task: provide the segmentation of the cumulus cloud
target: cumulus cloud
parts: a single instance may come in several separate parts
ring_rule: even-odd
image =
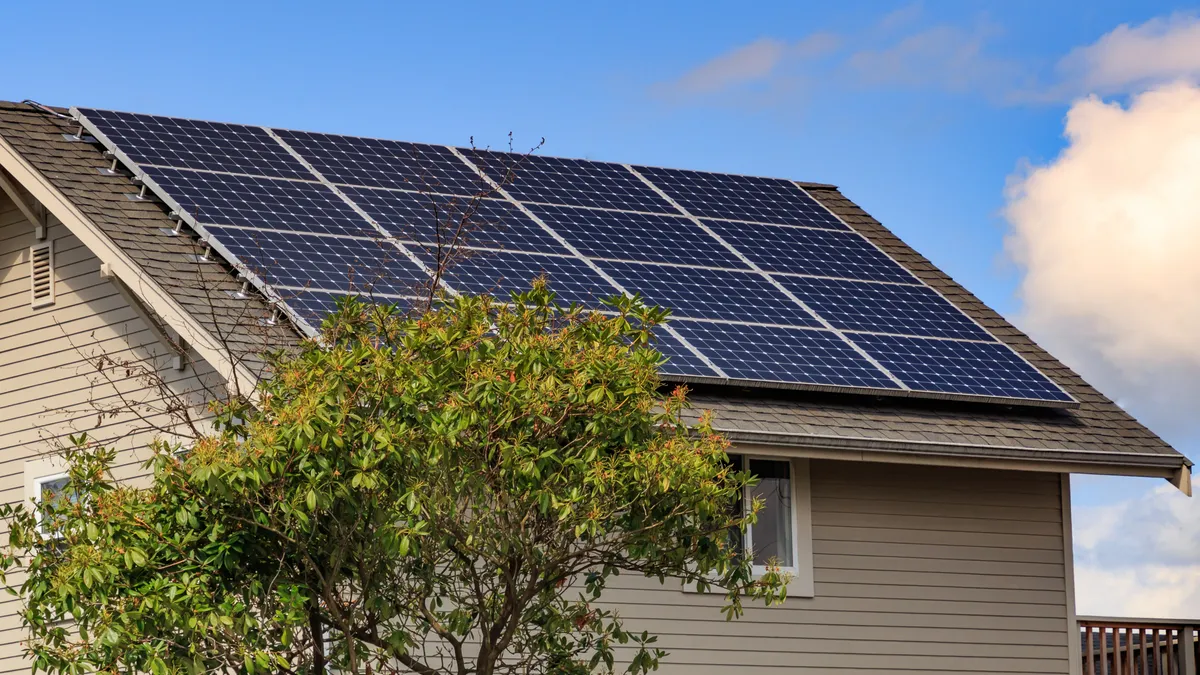
[[[1047,92],[1051,97],[1072,97],[1085,94],[1120,94],[1138,91],[1175,79],[1200,77],[1200,18],[1190,14],[1176,14],[1171,16],[1155,18],[1135,26],[1122,24],[1089,45],[1075,48],[1058,62],[1056,69],[1060,82]]]
[[[1072,104],[1065,120],[1066,148],[1048,164],[1026,168],[1010,179],[1004,213],[1011,226],[1006,249],[1025,272],[1019,290],[1024,306],[1019,321],[1037,338],[1103,388],[1140,403],[1138,409],[1166,424],[1195,423],[1194,406],[1200,391],[1200,223],[1200,88],[1179,82],[1134,96],[1126,106],[1091,97]]]
[[[1171,486],[1162,486],[1137,498],[1112,505],[1075,509],[1073,516],[1076,569],[1077,610],[1080,614],[1188,619],[1194,619],[1200,604],[1200,500],[1190,499]]]

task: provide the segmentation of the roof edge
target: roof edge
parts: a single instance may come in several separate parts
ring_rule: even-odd
[[[862,461],[883,460],[888,454],[906,457],[910,463],[919,458],[927,458],[931,464],[951,458],[957,461],[984,460],[990,463],[1001,462],[1013,464],[1015,469],[1025,464],[1027,470],[1050,470],[1044,467],[1051,464],[1068,464],[1076,468],[1070,472],[1139,476],[1151,475],[1171,479],[1182,478],[1181,474],[1190,474],[1192,462],[1185,457],[1148,453],[1113,452],[1084,450],[986,446],[925,441],[895,441],[879,439],[853,438],[814,434],[795,434],[713,428],[735,442],[854,454]]]

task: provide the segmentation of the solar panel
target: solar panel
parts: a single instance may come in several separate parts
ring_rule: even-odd
[[[633,168],[657,185],[672,199],[694,216],[767,223],[800,225],[820,228],[846,230],[846,226],[791,181],[775,179],[639,166]]]
[[[319,327],[322,321],[335,310],[339,300],[351,294],[321,290],[308,289],[309,290],[284,290],[279,294],[289,307],[295,310],[296,314],[312,327]],[[396,305],[402,312],[412,307],[416,299],[411,297],[402,297],[356,293],[355,295],[365,300],[388,305]]]
[[[274,286],[298,289],[320,289],[330,291],[375,292],[402,295],[415,293],[420,287],[426,287],[429,277],[397,248],[385,241],[324,236],[214,226],[207,228],[217,242],[234,255],[254,274]]]
[[[263,130],[257,127],[156,116],[87,109],[83,111],[91,121],[103,128],[102,136],[96,136],[118,148],[134,162],[142,166],[155,165],[311,180],[311,173]]]
[[[568,250],[537,223],[507,201],[390,190],[344,187],[343,191],[390,234],[399,238],[428,245],[447,244],[451,242],[472,247],[510,249],[531,252],[570,254]]]
[[[375,230],[333,192],[323,185],[315,183],[164,168],[149,168],[145,175],[169,194],[175,196],[175,201],[200,222],[312,233],[351,235],[378,234]]]
[[[889,335],[855,334],[853,339],[884,366],[910,385],[928,391],[1031,400],[1070,401],[1070,397],[1009,348],[1003,344],[957,341]]]
[[[400,189],[470,196],[489,191],[491,187],[444,146],[283,130],[275,130],[276,134],[328,180],[340,184]]]
[[[764,225],[749,227],[743,224],[717,220],[704,220],[706,224],[758,266],[772,272],[905,283],[919,283],[914,276],[858,234],[851,232],[825,231],[805,228]]]
[[[554,204],[676,214],[671,204],[622,165],[618,164],[573,159],[483,151],[467,151],[473,162],[499,183],[504,182],[506,191],[523,202]]]
[[[505,300],[511,292],[527,290],[532,280],[544,276],[549,280],[551,289],[562,303],[577,303],[600,309],[602,301],[618,294],[618,290],[579,259],[570,257],[504,252],[478,251],[459,261],[447,271],[446,279],[452,287],[467,293],[488,293]],[[435,261],[426,258],[431,265]]]
[[[768,279],[756,272],[727,271],[693,267],[602,261],[598,265],[627,290],[643,294],[649,304],[671,308],[676,316],[694,318],[816,327],[820,325],[817,320],[773,285]]]
[[[502,299],[544,274],[561,299],[595,308],[622,288],[675,311],[671,330],[659,330],[659,349],[671,359],[661,369],[669,377],[918,396],[1069,406],[1075,401],[1061,388],[791,181],[451,148],[439,146],[84,110],[74,112],[89,131],[147,181],[147,185],[219,252],[311,327],[342,293],[366,291],[385,301],[427,291],[432,278],[402,248],[433,268],[450,251],[452,264],[440,278],[452,292],[491,293]],[[446,237],[471,209],[465,240],[447,245]],[[493,191],[480,171],[505,186]]]
[[[879,389],[900,389],[886,375],[831,331],[694,321],[679,321],[672,324],[674,329],[709,358],[730,377],[748,380],[787,382],[801,382],[840,387],[861,387]]]
[[[781,283],[800,298],[807,306],[835,327],[844,330],[991,341],[992,337],[978,325],[933,290],[924,286],[880,283],[793,276],[780,276]]]
[[[588,257],[737,268],[747,268],[741,260],[691,220],[685,217],[655,214],[608,211],[549,205],[530,205],[530,210]]]

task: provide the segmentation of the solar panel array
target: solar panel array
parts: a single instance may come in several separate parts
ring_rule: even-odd
[[[1075,403],[1063,389],[791,181],[456,148],[87,109],[73,111],[83,124],[210,244],[310,330],[346,293],[365,293],[400,304],[417,294],[449,252],[459,257],[441,281],[452,292],[508,294],[544,273],[561,299],[601,309],[601,300],[619,293],[640,293],[648,302],[672,308],[674,320],[659,332],[658,347],[668,358],[663,374],[680,379],[730,381],[890,395],[966,398],[1060,406]]]

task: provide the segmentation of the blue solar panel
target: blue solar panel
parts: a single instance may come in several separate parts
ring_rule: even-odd
[[[591,162],[278,130],[279,141],[261,128],[87,110],[81,120],[111,150],[124,152],[163,200],[184,209],[185,217],[237,265],[255,271],[295,312],[326,313],[335,294],[368,289],[376,296],[400,296],[427,291],[429,276],[399,250],[397,236],[408,250],[435,267],[439,252],[452,256],[444,280],[457,291],[505,296],[545,273],[562,300],[597,307],[620,286],[675,311],[681,341],[664,331],[659,348],[673,358],[662,369],[672,376],[721,377],[706,358],[734,381],[869,388],[885,393],[999,399],[1058,405],[1074,399],[791,181]],[[437,244],[438,235],[450,233],[473,196],[482,196],[464,242]],[[507,197],[489,187],[476,166],[504,184]],[[332,180],[351,204],[321,183]],[[291,152],[313,165],[311,172]]]
[[[470,196],[488,192],[492,189],[486,182],[448,149],[442,146],[284,130],[274,131],[329,181],[341,184],[432,192]]]
[[[528,290],[533,279],[544,276],[548,279],[550,290],[555,291],[561,304],[577,303],[596,308],[601,306],[601,302],[619,294],[618,290],[597,274],[582,261],[576,258],[544,255],[501,252],[477,251],[451,265],[446,274],[446,281],[457,291],[477,294],[488,293],[502,300],[507,300],[510,293]],[[433,265],[433,259],[426,257],[427,264]]]
[[[768,223],[798,225],[821,228],[847,230],[847,226],[793,183],[788,180],[637,166],[636,170],[660,187],[664,192],[693,216]]]
[[[216,242],[231,252],[252,272],[273,286],[320,289],[345,292],[372,292],[401,295],[418,293],[428,286],[429,277],[397,248],[388,242],[380,241],[210,226],[208,230]]]
[[[218,224],[304,232],[358,236],[379,233],[330,189],[317,183],[251,177],[164,168],[150,168],[145,174],[175,199],[181,207],[202,224]]]
[[[676,321],[671,324],[686,340],[697,347],[730,377],[741,379],[814,384],[836,386],[899,389],[886,375],[831,331],[729,324],[697,321]]]
[[[311,173],[262,129],[257,127],[137,114],[85,109],[87,118],[102,128],[104,136],[133,160],[143,166],[154,165],[261,175],[274,177],[312,179]]]
[[[482,151],[463,151],[495,181],[504,183],[506,191],[523,202],[531,202],[676,214],[677,210],[651,188],[620,164],[551,157]]]
[[[532,252],[568,254],[569,250],[515,206],[505,201],[390,190],[344,187],[342,191],[367,213],[389,233],[400,238],[429,245],[446,244],[457,239],[457,244],[476,247],[509,249]]]
[[[1068,402],[1071,398],[1010,349],[999,343],[982,343],[887,335],[853,334],[852,339],[874,358],[914,389],[939,392],[984,396]]]
[[[790,276],[779,276],[780,282],[799,297],[808,307],[835,327],[844,330],[991,341],[992,337],[977,324],[930,288],[924,286],[891,284]]]
[[[820,326],[819,322],[759,273],[717,270],[701,268],[606,261],[599,261],[598,265],[628,291],[641,293],[649,304],[671,308],[676,316],[744,322],[748,321],[796,326]]]
[[[589,257],[735,268],[748,268],[740,259],[687,217],[642,213],[619,212],[549,205],[530,205],[530,210],[584,254]]]
[[[717,220],[705,220],[707,225],[763,269],[774,272],[905,283],[920,283],[911,274],[858,234],[847,232],[822,231],[804,228],[762,225],[754,226]]]
[[[337,293],[321,290],[308,290],[296,291],[282,290],[280,296],[285,304],[310,325],[314,328],[319,328],[322,321],[336,309],[338,300],[347,296],[347,293]],[[355,294],[365,301],[386,305],[396,305],[400,311],[409,311],[414,305],[416,298],[401,298],[378,295],[363,295]]]

